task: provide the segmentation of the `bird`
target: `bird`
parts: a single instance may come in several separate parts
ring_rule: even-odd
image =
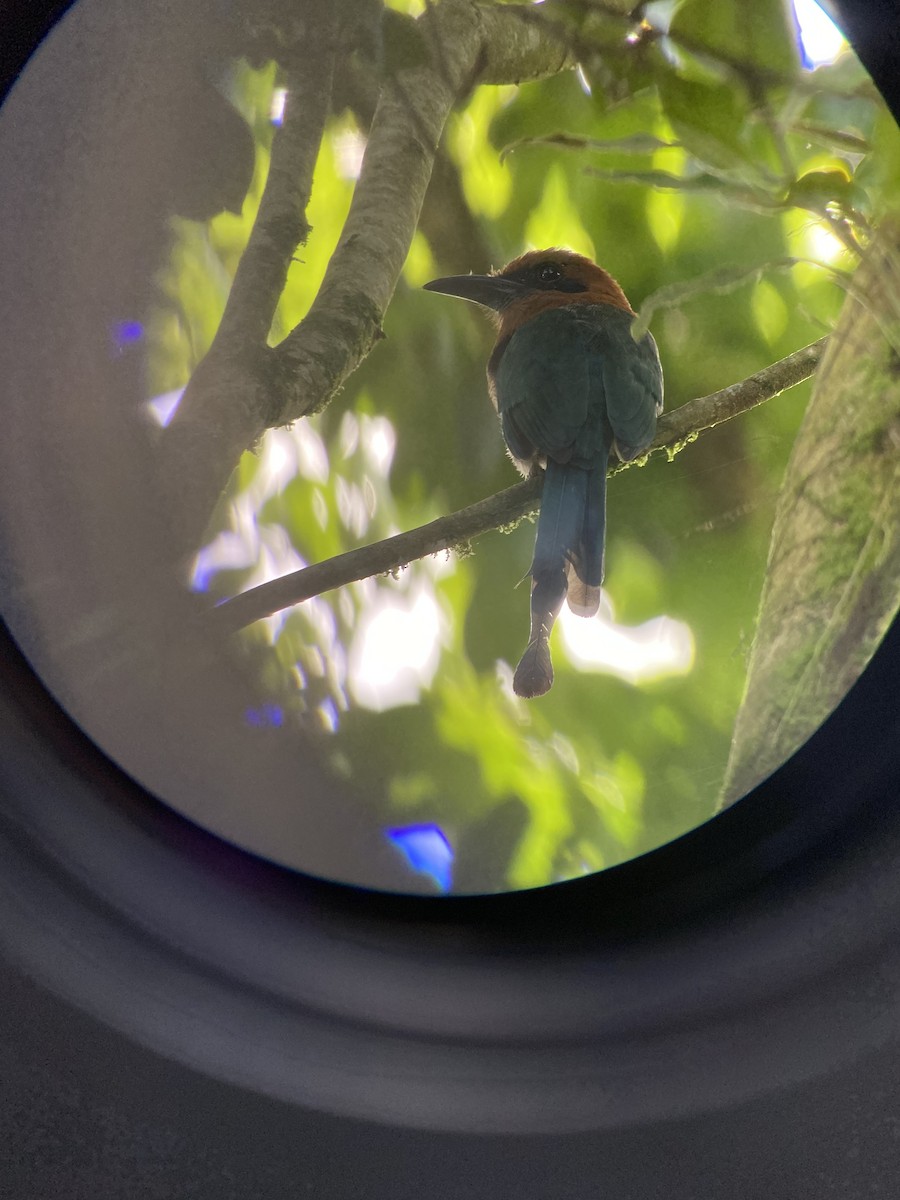
[[[469,300],[488,310],[497,328],[497,338],[487,364],[488,387],[508,453],[522,475],[529,477],[543,469],[544,479],[533,558],[527,575],[531,577],[531,617],[529,641],[513,676],[513,692],[527,700],[545,694],[554,683],[549,638],[564,601],[577,616],[593,617],[599,608],[604,571],[606,480],[610,454],[625,462],[638,458],[651,445],[663,404],[663,374],[656,343],[649,331],[635,340],[631,330],[636,315],[617,280],[592,260],[563,247],[528,251],[493,273],[442,277],[425,284],[424,289]]]

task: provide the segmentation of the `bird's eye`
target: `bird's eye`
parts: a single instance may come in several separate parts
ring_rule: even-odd
[[[561,278],[562,272],[558,266],[551,263],[542,265],[539,269],[538,275],[541,282],[553,282]]]

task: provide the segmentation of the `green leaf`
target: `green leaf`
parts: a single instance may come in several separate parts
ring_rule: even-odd
[[[870,225],[863,214],[871,212],[872,206],[869,194],[854,178],[849,176],[847,167],[842,163],[838,168],[819,170],[808,172],[790,186],[786,195],[787,204],[821,215],[835,216],[848,220],[859,229],[867,230]]]
[[[780,0],[755,0],[751,3],[743,2],[724,3],[719,0],[681,0],[670,25],[670,34],[678,46],[692,53],[719,60],[750,72],[755,68],[766,73],[776,72],[787,76],[795,73],[798,67],[793,31],[788,23],[786,5]]]
[[[682,192],[710,193],[717,196],[724,201],[739,205],[752,211],[769,215],[788,206],[782,198],[774,196],[760,187],[743,186],[726,182],[716,175],[704,174],[677,176],[667,172],[654,170],[640,171],[617,170],[598,168],[586,168],[585,174],[615,182],[635,183],[652,188]]]
[[[800,260],[786,257],[767,261],[751,267],[728,266],[719,268],[692,279],[661,287],[648,296],[640,306],[632,328],[633,335],[637,340],[646,333],[653,316],[658,309],[678,307],[701,296],[709,294],[726,294],[747,283],[758,280],[764,274],[772,270],[792,268]]]
[[[613,181],[638,183],[644,186],[681,191],[727,193],[731,198],[739,190],[749,191],[745,189],[738,189],[723,180],[720,176],[706,173],[678,176],[666,171],[656,170],[634,170],[599,168],[588,167],[585,173],[596,177]],[[761,192],[754,196],[757,205],[768,211],[782,206],[781,202]]]
[[[872,134],[872,152],[862,161],[855,174],[855,180],[858,186],[865,189],[870,194],[873,211],[880,214],[896,211],[900,204],[900,128],[890,112],[883,104],[879,104]]]
[[[659,81],[659,93],[665,113],[677,137],[696,158],[715,167],[730,168],[747,160],[747,153],[741,138],[749,116],[747,106],[740,103],[734,87],[721,83],[709,83],[683,78],[673,72],[667,72]]]
[[[623,154],[650,155],[660,150],[680,148],[680,143],[645,133],[639,133],[619,138],[599,139],[577,134],[561,131],[553,133],[521,138],[505,146],[500,152],[501,161],[518,149],[536,145],[547,145],[581,151],[606,152]]]
[[[823,211],[828,204],[837,203],[843,207],[849,204],[851,197],[852,181],[847,170],[835,169],[810,171],[792,183],[788,190],[786,199],[790,204],[816,212]]]
[[[792,123],[790,127],[791,131],[829,149],[842,153],[857,154],[867,154],[871,148],[870,142],[861,134],[847,129],[836,129],[816,121],[804,120]]]

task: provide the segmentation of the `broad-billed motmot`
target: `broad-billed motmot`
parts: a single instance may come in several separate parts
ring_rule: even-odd
[[[512,460],[525,477],[543,467],[545,475],[531,574],[531,637],[514,675],[513,688],[519,696],[530,698],[547,693],[554,680],[548,638],[565,599],[575,614],[589,618],[598,612],[604,564],[606,475],[611,451],[623,462],[637,457],[651,444],[663,403],[663,379],[656,343],[649,333],[635,341],[630,331],[634,313],[615,278],[587,258],[563,249],[527,252],[494,274],[445,277],[424,285],[427,289],[468,299],[492,311],[499,333],[487,367],[489,389]]]

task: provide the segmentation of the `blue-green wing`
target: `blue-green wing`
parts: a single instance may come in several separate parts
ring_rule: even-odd
[[[607,305],[573,305],[544,312],[513,333],[494,372],[494,386],[504,437],[514,457],[524,462],[546,458],[591,467],[608,449],[612,434],[621,457],[633,457],[651,442],[662,401],[662,378],[655,344],[649,335],[636,344],[630,334],[631,315]]]
[[[656,343],[649,333],[636,343],[631,334],[631,314],[614,309],[601,324],[597,346],[603,361],[604,389],[607,417],[614,436],[616,453],[624,461],[636,457],[648,447],[655,435],[657,418],[663,407],[663,377]]]
[[[596,455],[604,444],[602,363],[591,350],[591,329],[581,322],[575,321],[563,310],[549,310],[515,332],[504,351],[495,376],[495,389],[504,437],[514,457],[523,460],[549,457],[561,463]]]

